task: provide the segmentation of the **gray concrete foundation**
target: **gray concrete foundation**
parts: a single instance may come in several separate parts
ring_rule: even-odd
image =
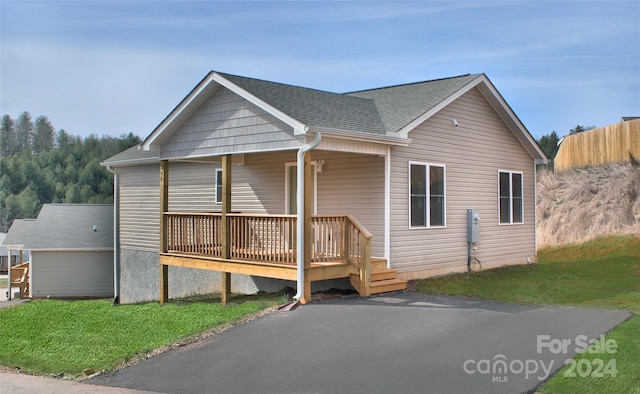
[[[160,288],[160,274],[159,253],[155,252],[127,249],[121,249],[120,283],[120,303],[125,304],[153,301],[159,300]],[[169,298],[181,298],[201,294],[219,293],[221,289],[221,277],[219,272],[179,267],[169,267]],[[277,292],[286,287],[296,288],[296,282],[237,274],[232,274],[231,291],[237,294],[253,294],[260,291],[271,292]],[[343,289],[352,289],[348,278],[313,282],[312,291],[324,291],[332,288]]]

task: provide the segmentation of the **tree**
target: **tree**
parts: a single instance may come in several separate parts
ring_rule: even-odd
[[[54,128],[50,120],[46,116],[42,115],[35,119],[35,132],[33,136],[33,152],[37,154],[37,153],[46,152],[50,151],[54,145]]]
[[[127,149],[136,145],[140,144],[142,141],[140,137],[130,132],[129,134],[124,134],[120,135],[118,142],[118,152],[121,152]]]
[[[30,153],[32,144],[31,144],[33,136],[34,129],[34,125],[32,117],[30,113],[24,110],[18,117],[15,124],[17,144],[17,151],[20,152],[28,151]]]
[[[42,205],[38,197],[37,192],[32,184],[30,185],[22,191],[18,196],[18,200],[20,205],[20,217],[25,218],[36,218],[39,211]]]
[[[556,132],[552,131],[549,135],[545,135],[540,138],[538,142],[541,147],[549,159],[549,168],[552,169],[554,168],[554,160],[557,153],[559,149],[559,144],[560,140]]]
[[[62,203],[113,203],[113,176],[99,164],[103,160],[141,142],[140,138],[131,133],[116,138],[108,136],[99,137],[95,135],[84,138],[68,134],[63,128],[56,133],[47,116],[39,116],[34,123],[29,112],[22,112],[15,121],[8,115],[3,115],[0,133],[0,231],[8,229],[16,218],[35,217],[43,203],[57,202]]]
[[[71,204],[80,203],[81,201],[81,192],[80,188],[77,184],[73,184],[67,189],[65,199],[64,203]]]
[[[578,124],[575,128],[571,129],[570,130],[569,134],[572,135],[580,133],[584,131],[584,130],[583,126],[579,125]]]
[[[15,154],[17,151],[16,146],[17,142],[14,122],[10,115],[3,115],[0,127],[0,156],[4,156],[4,157]]]
[[[72,142],[72,138],[64,129],[60,129],[56,135],[56,139],[55,143],[56,147],[57,147],[63,150],[69,146],[70,146]]]
[[[577,125],[575,128],[571,129],[570,130],[569,134],[572,135],[584,132],[595,128],[595,126],[585,126]]]

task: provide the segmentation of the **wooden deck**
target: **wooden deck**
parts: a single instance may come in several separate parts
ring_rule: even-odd
[[[298,186],[303,186],[304,209],[300,219],[295,215],[265,215],[232,213],[231,208],[231,188],[232,156],[228,154],[222,156],[221,213],[193,212],[169,212],[169,162],[163,159],[160,164],[160,304],[169,298],[169,266],[173,266],[212,270],[221,272],[221,296],[223,305],[229,296],[231,288],[231,274],[241,274],[288,280],[298,280],[301,274],[304,281],[304,292],[300,301],[304,303],[311,299],[311,282],[328,279],[348,278],[360,295],[367,296],[375,292],[397,290],[407,285],[395,279],[395,271],[386,269],[386,261],[376,263],[379,268],[372,276],[371,242],[372,234],[351,215],[311,215],[311,168],[310,156],[305,154],[303,168],[299,168],[304,179]],[[302,251],[303,264],[298,264],[298,246]],[[298,220],[302,220],[304,225],[299,227]],[[299,273],[298,266],[305,272]]]
[[[160,264],[165,265],[210,270],[235,274],[241,274],[295,281],[297,278],[297,266],[294,264],[228,259],[223,259],[207,256],[197,256],[186,254],[171,253],[160,255]],[[338,261],[331,262],[316,262],[311,264],[307,270],[309,281],[314,281],[343,278],[349,278],[351,274],[355,272],[354,268],[349,264]]]
[[[223,275],[223,291],[227,292],[230,285],[229,274],[241,274],[288,280],[297,280],[297,266],[296,239],[297,215],[265,215],[224,213],[162,212],[162,221],[160,263],[162,271],[161,278],[161,303],[168,298],[168,266],[175,266],[220,271]],[[371,295],[371,234],[350,215],[313,215],[308,222],[308,228],[305,232],[305,257],[304,268],[305,288],[309,291],[311,282],[328,279],[349,278],[360,295]]]

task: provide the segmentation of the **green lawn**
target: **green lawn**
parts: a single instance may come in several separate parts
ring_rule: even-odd
[[[0,310],[0,364],[10,367],[18,367],[27,372],[38,374],[62,374],[79,377],[85,370],[111,370],[135,357],[206,330],[238,320],[267,308],[285,302],[282,295],[263,296],[235,296],[225,308],[220,305],[220,299],[207,299],[203,298],[171,302],[161,307],[158,303],[113,306],[109,300],[72,301],[42,300],[26,303],[14,308]]]
[[[444,294],[486,299],[512,303],[584,306],[613,309],[623,309],[640,314],[640,237],[609,237],[577,245],[539,250],[539,264],[508,267],[476,273],[451,275],[417,282],[417,290],[429,294]],[[615,354],[617,374],[614,378],[608,374],[603,377],[565,377],[566,367],[558,373],[538,391],[545,393],[640,393],[640,316],[635,316],[609,333],[605,338],[615,340],[619,348]],[[575,358],[577,364],[583,359],[592,360],[603,355],[583,353]]]

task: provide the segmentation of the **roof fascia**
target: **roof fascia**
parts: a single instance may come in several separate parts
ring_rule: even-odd
[[[112,248],[33,248],[28,250],[32,252],[112,252],[115,250]]]
[[[2,247],[4,247],[9,250],[21,250],[25,249],[24,246],[24,244],[11,244],[9,245],[2,245]]]
[[[213,87],[212,85],[214,72],[210,72],[189,93],[153,131],[141,144],[142,148],[146,151],[155,150],[159,150],[157,145],[161,144],[163,140],[167,138],[166,134],[174,131],[177,127],[175,124],[179,118],[190,110],[195,111],[194,104],[204,91]],[[165,138],[161,138],[164,134]]]
[[[158,160],[167,160],[172,162],[185,161],[195,161],[199,159],[205,159],[217,157],[221,157],[225,155],[232,155],[232,158],[236,156],[252,154],[261,153],[269,153],[287,151],[295,151],[299,149],[299,147],[285,147],[281,148],[260,150],[243,150],[231,152],[226,152],[214,154],[209,154],[193,155],[186,157],[179,157],[161,158]],[[242,163],[233,162],[233,164],[244,164],[244,158]],[[301,144],[301,146],[305,144]]]
[[[304,134],[309,130],[307,126],[290,116],[272,106],[254,95],[228,80],[216,72],[212,71],[203,79],[153,131],[143,142],[141,145],[144,150],[148,151],[158,147],[168,137],[167,133],[170,134],[178,128],[182,119],[191,114],[198,107],[214,92],[221,86],[226,88],[279,119],[293,128],[296,135]],[[207,97],[203,97],[206,93]]]
[[[496,111],[515,136],[538,164],[547,164],[548,160],[547,156],[539,145],[505,100],[486,75],[482,74],[480,78],[482,83],[478,85],[479,90]]]
[[[121,160],[117,161],[109,162],[104,161],[99,163],[102,167],[126,167],[139,165],[150,164],[155,164],[160,161],[159,157],[155,157],[151,158],[137,159]]]
[[[318,127],[312,127],[309,131],[316,132],[320,132],[324,135],[339,139],[378,143],[383,143],[388,145],[401,146],[408,146],[411,140],[409,138],[390,135],[379,135],[355,131]]]

